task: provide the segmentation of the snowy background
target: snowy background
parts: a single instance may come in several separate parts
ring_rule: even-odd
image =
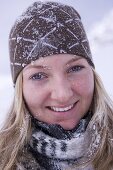
[[[104,83],[105,87],[112,99],[113,99],[113,0],[59,0],[59,1],[70,5],[76,8],[80,14],[88,36],[91,46],[91,48],[94,60],[96,67],[96,69],[101,76]],[[0,99],[0,123],[1,125],[6,115],[6,113],[12,100],[13,96],[13,87],[10,72],[9,58],[8,49],[8,36],[11,28],[13,24],[16,19],[26,8],[27,7],[35,1],[33,0],[0,0]]]

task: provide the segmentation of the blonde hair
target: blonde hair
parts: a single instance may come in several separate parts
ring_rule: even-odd
[[[22,151],[22,149],[29,139],[29,138],[31,131],[31,126],[30,119],[27,112],[23,99],[22,88],[22,72],[21,72],[18,77],[16,82],[15,89],[15,95],[13,103],[4,126],[1,130],[0,133],[0,169],[3,170],[13,170],[15,169],[18,158]],[[101,80],[95,70],[93,68],[94,76],[94,81],[95,85],[93,103],[93,107],[92,105],[94,115],[90,123],[93,124],[93,122],[97,121],[104,130],[104,133],[103,133],[101,146],[98,151],[95,157],[92,161],[93,165],[94,165],[94,169],[99,170],[110,170],[113,166],[113,145],[112,143],[113,135],[112,131],[113,127],[113,104],[110,98],[106,92],[101,81]]]
[[[96,121],[98,122],[101,128],[103,128],[102,141],[98,151],[93,161],[94,169],[99,170],[111,170],[113,167],[113,141],[112,143],[113,137],[113,102],[107,93],[99,76],[93,68],[94,75],[95,87],[94,93],[93,106],[94,115],[92,120],[91,123],[93,123]]]
[[[11,107],[6,120],[4,123],[4,125],[0,131],[0,169],[3,170],[11,170],[15,169],[16,164],[17,156],[21,150],[21,149],[27,141],[30,130],[30,120],[28,117],[23,100],[22,91],[22,74],[21,72],[17,79],[17,81],[15,87],[15,94],[12,106]]]

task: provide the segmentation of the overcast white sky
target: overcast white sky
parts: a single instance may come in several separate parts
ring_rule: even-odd
[[[60,2],[68,4],[76,8],[80,14],[88,36],[91,46],[93,56],[96,67],[96,69],[99,73],[101,76],[105,86],[108,92],[113,99],[113,0],[63,0],[59,0]],[[0,0],[0,96],[1,100],[0,105],[0,121],[1,123],[4,118],[5,114],[8,108],[13,96],[13,90],[11,78],[10,73],[9,57],[8,50],[8,36],[11,28],[13,24],[16,19],[26,8],[28,6],[35,0]]]

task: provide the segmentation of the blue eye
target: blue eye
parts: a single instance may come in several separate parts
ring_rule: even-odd
[[[30,79],[35,80],[41,80],[48,77],[45,75],[47,74],[43,73],[39,72],[41,73],[37,73],[31,76]]]
[[[74,67],[73,65],[70,69],[69,67],[68,73],[73,72],[77,72],[83,69],[84,67],[85,66],[76,65]]]

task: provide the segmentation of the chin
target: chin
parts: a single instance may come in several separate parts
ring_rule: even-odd
[[[60,126],[65,130],[71,130],[75,128],[78,124],[78,121],[77,123],[73,122],[69,123],[71,122],[68,123],[68,122],[64,123],[59,123]]]

